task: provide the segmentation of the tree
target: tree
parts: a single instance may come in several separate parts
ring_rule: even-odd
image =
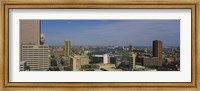
[[[88,69],[92,67],[89,65],[83,65],[82,64],[81,69]]]
[[[98,69],[99,69],[99,65],[91,65],[91,68]]]
[[[57,61],[54,59],[52,59],[51,62],[51,66],[57,66]]]
[[[82,65],[81,68],[83,70],[90,71],[94,71],[94,69],[99,69],[99,66],[97,65]]]
[[[51,55],[51,58],[55,58],[55,56],[53,55]]]
[[[60,71],[59,67],[54,67],[54,71]]]
[[[26,69],[30,70],[30,67],[28,66],[26,66]]]
[[[53,68],[49,68],[50,71],[53,71]]]
[[[69,67],[64,67],[64,71],[71,71],[73,70]]]
[[[60,62],[63,66],[64,63],[63,58],[62,60],[61,58]]]
[[[87,69],[84,71],[96,71],[93,69]]]

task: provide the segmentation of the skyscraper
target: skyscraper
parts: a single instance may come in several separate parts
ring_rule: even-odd
[[[20,41],[21,45],[39,45],[40,43],[40,20],[20,20]]]
[[[20,51],[21,56],[20,57],[20,61],[22,61],[22,53],[21,55],[22,51],[22,45],[40,45],[40,20],[20,20],[20,49],[21,53]]]
[[[153,43],[153,57],[158,57],[158,62],[161,67],[162,63],[162,41],[158,40],[154,40]]]
[[[64,55],[69,57],[70,55],[71,47],[70,49],[71,45],[71,41],[69,40],[64,40],[64,48],[65,52],[64,50]]]

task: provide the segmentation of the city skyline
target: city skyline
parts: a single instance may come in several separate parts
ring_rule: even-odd
[[[178,20],[41,20],[41,31],[45,36],[45,44],[50,45],[63,45],[63,40],[68,39],[72,41],[71,45],[93,46],[107,46],[111,45],[122,46],[130,45],[137,46],[152,46],[151,41],[154,40],[162,40],[164,44],[162,45],[165,46],[180,46],[180,21]]]
[[[41,33],[42,21],[40,20],[21,20],[20,23],[20,52],[21,52],[19,64],[20,71],[180,71],[180,48],[176,47],[169,47],[164,50],[163,43],[164,45],[163,39],[166,43],[169,39],[171,44],[173,36],[177,44],[179,44],[175,37],[180,36],[175,29],[173,32],[165,31],[166,35],[164,38],[160,31],[164,29],[159,27],[165,23],[169,25],[178,23],[175,21],[159,21],[135,20],[127,21],[122,20],[104,21],[95,20],[81,21],[73,21],[81,24],[74,24],[70,27],[66,28],[62,25],[67,21],[57,21],[54,26],[49,24],[48,27],[53,26],[52,29],[56,28],[60,28],[58,32],[52,33],[52,31],[47,32],[48,37],[45,37],[46,34]],[[130,43],[134,42],[135,43],[138,39],[139,45],[145,37],[149,39],[144,41],[146,43],[151,42],[152,48],[146,47],[140,48]],[[45,40],[52,41],[52,43],[62,41],[62,44],[52,46],[45,41]],[[140,31],[133,30],[131,26],[132,25],[136,26],[134,28],[140,27]],[[82,28],[77,30],[72,31],[75,27]],[[146,30],[146,29],[154,28],[154,31]],[[82,46],[74,46],[73,43],[78,44]],[[73,23],[67,20],[68,25]],[[84,46],[86,45],[99,45],[97,46]],[[61,30],[63,29],[69,29],[69,31]],[[51,38],[55,38],[55,40],[50,40]],[[90,32],[86,29],[91,29]],[[149,24],[152,24],[151,28]],[[175,32],[172,36],[172,34],[175,30]],[[65,46],[59,46],[63,44]],[[124,46],[118,46],[120,45],[126,45]],[[141,24],[143,25],[138,25],[138,23]],[[148,26],[147,28],[142,28]],[[95,29],[92,31],[93,27]],[[62,24],[58,23],[62,22]],[[175,26],[173,25],[173,29]],[[64,37],[61,35],[65,35]],[[104,24],[109,23],[111,24]],[[49,37],[48,32],[50,35]],[[165,29],[168,30],[168,28]]]

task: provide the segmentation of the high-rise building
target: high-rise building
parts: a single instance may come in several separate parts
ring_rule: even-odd
[[[69,57],[70,56],[71,46],[71,41],[69,40],[64,40],[64,48],[65,52],[64,50],[64,55]]]
[[[38,71],[48,70],[50,65],[50,55],[49,46],[45,45],[22,45],[22,61],[26,61],[28,66],[29,66],[29,69],[35,71],[33,70]]]
[[[20,52],[21,56],[20,57],[20,61],[22,61],[22,51],[21,53],[22,49],[22,45],[40,45],[40,20],[20,20]]]
[[[40,20],[20,20],[20,41],[21,45],[39,45],[40,43]]]
[[[134,71],[136,68],[136,59],[135,61],[136,57],[136,55],[133,51],[130,57],[130,61],[129,64],[130,70]]]
[[[158,40],[154,40],[153,43],[153,57],[158,57],[158,61],[160,62],[158,62],[161,67],[162,63],[162,41]]]

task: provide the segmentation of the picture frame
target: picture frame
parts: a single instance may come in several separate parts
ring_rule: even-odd
[[[121,89],[122,90],[158,90],[156,91],[163,90],[177,90],[175,91],[182,90],[184,91],[189,90],[200,90],[199,87],[200,83],[199,78],[200,68],[197,66],[200,65],[198,53],[199,49],[198,45],[199,35],[198,33],[199,29],[199,1],[192,1],[188,2],[184,1],[166,2],[147,1],[143,2],[131,1],[132,2],[124,1],[116,1],[113,0],[109,1],[105,1],[107,2],[99,1],[76,1],[78,2],[70,1],[60,1],[56,2],[44,1],[16,1],[18,2],[10,1],[1,1],[1,10],[2,22],[1,27],[2,25],[1,32],[2,32],[1,37],[1,43],[0,48],[4,51],[1,51],[2,56],[0,66],[1,64],[1,76],[2,90],[5,90],[10,89],[8,90],[20,89],[18,88],[25,90],[29,89],[44,90],[42,89],[48,90],[52,89],[67,90],[107,90],[112,91]],[[192,21],[192,27],[191,31],[192,35],[192,61],[192,73],[191,82],[164,82],[166,83],[158,82],[119,82],[115,83],[111,82],[106,82],[101,83],[97,82],[83,82],[79,83],[75,82],[70,83],[64,82],[60,83],[56,82],[51,82],[47,83],[43,82],[9,82],[9,9],[66,9],[64,8],[75,9],[191,9],[192,13],[191,19]],[[34,87],[39,87],[37,88]]]

